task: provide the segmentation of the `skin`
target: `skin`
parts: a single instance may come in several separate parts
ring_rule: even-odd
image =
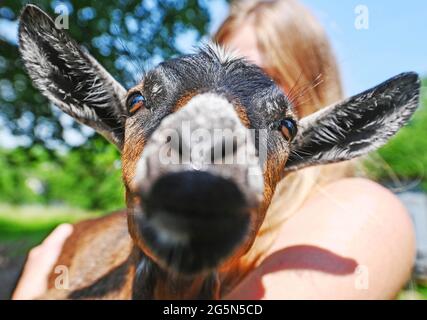
[[[410,218],[398,198],[385,188],[367,179],[349,178],[332,183],[316,191],[299,211],[292,216],[282,227],[278,238],[269,257],[238,286],[227,298],[235,299],[393,299],[409,278],[415,257],[415,244],[413,228]]]
[[[415,259],[415,244],[413,227],[406,210],[396,196],[378,184],[365,179],[351,178],[334,182],[314,191],[312,195],[296,213],[282,225],[278,238],[263,262],[242,281],[226,298],[235,299],[386,299],[393,298],[408,279]],[[64,241],[71,234],[70,226],[62,231],[55,231],[38,247],[31,251],[21,279],[13,296],[14,299],[33,299],[44,292],[49,271],[60,252]],[[229,39],[228,45],[268,71],[257,47],[252,26],[247,23],[239,30],[239,34]]]
[[[22,300],[33,299],[47,291],[48,277],[59,255],[66,240],[73,233],[73,226],[69,224],[61,224],[39,245],[33,248],[29,253],[21,277],[15,290],[12,296],[12,300]]]

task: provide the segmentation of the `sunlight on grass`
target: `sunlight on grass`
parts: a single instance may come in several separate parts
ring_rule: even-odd
[[[0,240],[7,240],[18,239],[23,236],[27,236],[32,234],[47,233],[59,224],[68,222],[69,223],[74,223],[81,220],[101,216],[101,212],[89,212],[78,209],[59,206],[46,206],[32,205],[16,206],[4,204],[0,204]]]
[[[400,300],[427,300],[427,287],[419,285],[415,285],[413,286],[415,287],[410,290],[404,290],[400,292],[397,299]]]

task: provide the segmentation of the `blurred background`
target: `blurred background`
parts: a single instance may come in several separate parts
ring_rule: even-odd
[[[0,285],[0,299],[8,298],[21,269],[27,251],[42,240],[57,224],[97,216],[125,207],[120,172],[120,157],[116,149],[91,130],[80,125],[50,105],[47,100],[36,91],[22,68],[17,46],[17,17],[26,0],[0,0]],[[400,298],[427,298],[427,115],[427,42],[424,37],[427,24],[427,2],[420,0],[407,1],[365,0],[361,9],[360,1],[342,1],[302,0],[320,20],[327,30],[339,62],[347,95],[355,94],[403,71],[416,71],[424,77],[423,85],[422,106],[413,119],[391,142],[365,161],[369,175],[399,195],[409,209],[416,224],[418,241],[418,258],[414,278],[402,293]],[[101,0],[58,1],[40,0],[31,2],[53,15],[67,11],[69,15],[69,32],[73,38],[86,47],[120,82],[129,87],[141,78],[142,74],[135,74],[134,61],[142,62],[147,69],[163,60],[175,55],[190,52],[203,40],[208,40],[226,17],[229,3],[224,0]],[[368,9],[369,17],[367,28],[355,28],[355,19],[362,9]]]

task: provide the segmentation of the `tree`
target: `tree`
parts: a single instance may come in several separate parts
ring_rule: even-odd
[[[189,0],[81,0],[67,1],[39,0],[34,3],[54,17],[64,13],[64,7],[68,12],[69,34],[81,44],[87,48],[91,53],[122,84],[129,86],[141,78],[143,69],[158,61],[180,53],[176,40],[178,36],[186,32],[194,34],[197,40],[206,32],[209,20],[208,12],[205,1]],[[38,143],[51,149],[63,143],[63,125],[81,133],[85,132],[80,125],[68,118],[60,123],[58,111],[50,107],[49,102],[33,87],[29,78],[22,67],[15,36],[11,34],[2,37],[0,32],[0,124],[8,128],[13,135],[26,138],[28,148]],[[11,23],[17,20],[20,11],[28,0],[5,0],[0,9],[0,25],[12,25],[12,30],[17,26]]]

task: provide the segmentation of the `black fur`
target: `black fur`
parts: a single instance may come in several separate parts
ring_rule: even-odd
[[[359,94],[308,117],[302,121],[300,133],[294,141],[292,148],[293,150],[286,164],[286,169],[290,171],[298,169],[308,165],[323,164],[345,160],[367,153],[380,147],[392,137],[410,118],[418,106],[420,86],[420,80],[418,74],[409,72],[398,75],[373,88]]]
[[[24,9],[20,16],[19,35],[20,50],[25,67],[39,89],[64,111],[81,122],[90,126],[99,131],[120,148],[123,140],[125,119],[127,114],[122,102],[126,91],[99,65],[92,57],[82,49],[63,31],[56,28],[51,18],[36,6],[28,5]]]
[[[179,99],[190,93],[196,94],[207,92],[212,92],[224,96],[233,104],[243,106],[250,121],[252,129],[272,129],[276,122],[292,112],[292,107],[286,96],[268,76],[258,67],[239,58],[230,58],[226,60],[220,57],[212,47],[206,46],[201,48],[199,53],[180,57],[164,62],[146,74],[144,81],[143,93],[147,100],[147,104],[151,111],[162,115],[153,119],[157,123],[152,123],[148,118],[146,123],[144,118],[141,125],[150,132],[156,128],[161,118],[172,112]],[[152,95],[152,91],[155,86],[162,88],[159,94]]]

